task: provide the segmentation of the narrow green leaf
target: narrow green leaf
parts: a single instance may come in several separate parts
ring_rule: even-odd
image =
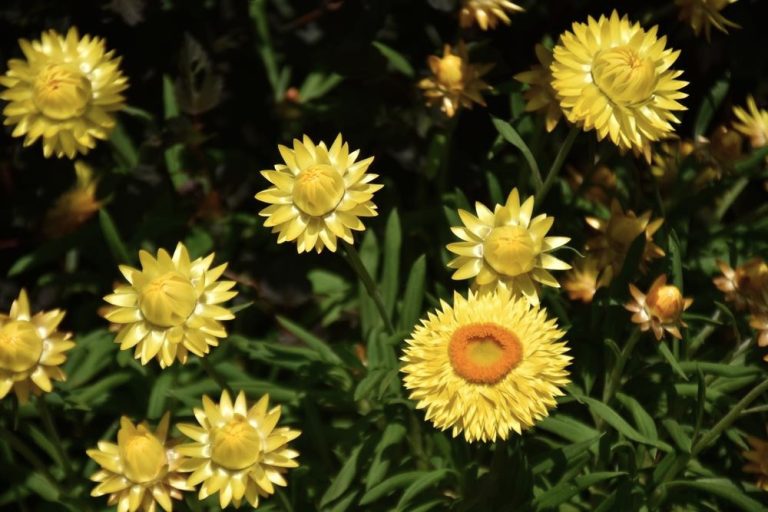
[[[652,417],[635,398],[620,392],[616,394],[616,398],[630,413],[633,417],[635,423],[640,433],[652,440],[658,440],[658,433],[654,419]]]
[[[385,453],[388,448],[397,444],[405,437],[407,430],[403,425],[396,423],[389,423],[386,427],[379,441],[374,450],[374,456],[366,477],[366,491],[370,489],[381,482],[386,475],[391,463],[390,459],[384,456]]]
[[[396,70],[408,77],[411,78],[415,76],[415,71],[406,58],[400,53],[388,46],[375,40],[372,44],[389,62],[392,67]]]
[[[288,331],[302,341],[309,347],[317,352],[324,361],[330,364],[339,365],[342,361],[329,345],[313,334],[307,331],[303,328],[284,317],[278,315],[276,318],[279,324]]]
[[[532,461],[531,473],[534,475],[542,474],[547,475],[553,470],[566,467],[568,463],[583,453],[591,449],[601,437],[600,435],[587,440],[567,445],[563,447],[552,450]]]
[[[106,242],[115,260],[119,264],[129,264],[132,260],[125,246],[113,220],[106,208],[102,208],[99,212],[99,220],[102,232]]]
[[[596,472],[574,478],[572,482],[566,482],[560,483],[535,498],[534,501],[535,510],[540,511],[556,509],[558,505],[562,504],[583,490],[596,484],[602,481],[608,480],[627,473],[622,472]]]
[[[357,461],[363,445],[359,445],[352,451],[331,484],[321,498],[320,503],[321,510],[338,498],[341,497],[351,484],[357,471]]]
[[[501,187],[500,183],[494,173],[487,171],[485,174],[489,192],[489,196],[492,204],[503,204],[505,200]]]
[[[150,393],[148,401],[147,418],[154,419],[160,418],[166,409],[166,402],[169,390],[173,384],[174,376],[172,371],[163,371],[155,380]]]
[[[392,476],[366,492],[361,499],[359,504],[362,506],[370,504],[400,488],[404,488],[423,475],[423,471],[410,471]]]
[[[747,512],[764,512],[766,509],[764,505],[756,500],[750,497],[738,486],[729,480],[722,478],[702,478],[697,480],[673,481],[666,484],[667,490],[672,490],[676,488],[687,488],[711,494],[719,497]]]
[[[572,442],[582,442],[591,440],[599,435],[598,431],[574,418],[568,416],[562,413],[547,417],[536,425],[536,429],[541,429],[560,436]]]
[[[135,168],[139,162],[139,154],[133,142],[121,123],[117,122],[110,136],[110,143],[115,153],[116,160],[119,161],[123,168],[117,170],[120,172]]]
[[[680,450],[684,453],[690,453],[692,444],[690,437],[685,432],[682,426],[677,421],[672,418],[667,418],[661,421],[662,423],[672,439]]]
[[[715,113],[719,107],[728,91],[729,87],[729,77],[728,76],[717,81],[707,94],[699,108],[694,125],[694,140],[705,134],[709,127]]]
[[[184,148],[182,144],[176,143],[166,149],[164,155],[167,170],[174,187],[178,190],[190,179],[183,171],[182,155]],[[180,116],[180,112],[173,81],[168,75],[163,75],[163,94],[164,118],[167,120]]]
[[[407,506],[413,498],[425,490],[435,485],[443,480],[450,472],[448,469],[443,468],[428,472],[416,479],[405,489],[397,505],[396,510],[401,511],[408,510]]]
[[[689,379],[684,371],[683,371],[674,355],[670,350],[664,340],[658,343],[660,353],[678,375],[682,378],[687,381]]]
[[[692,438],[694,443],[698,440],[705,410],[706,394],[706,380],[701,367],[698,367],[696,372],[697,380],[697,398],[695,416],[696,417],[694,431]]]
[[[683,293],[683,282],[682,251],[679,239],[674,229],[672,229],[669,234],[668,243],[670,253],[671,265],[671,271],[672,283]]]
[[[411,268],[404,293],[400,315],[398,328],[401,330],[410,330],[416,323],[421,315],[422,306],[426,279],[426,255],[422,254],[416,260]]]
[[[391,319],[399,290],[400,270],[400,257],[402,241],[402,237],[401,226],[397,209],[393,209],[388,218],[386,227],[381,284],[380,284],[382,296],[388,314]]]
[[[680,362],[680,368],[687,374],[695,373],[699,370],[706,374],[710,374],[722,377],[733,378],[747,377],[761,373],[760,369],[753,366],[731,365],[720,363],[689,361]]]
[[[520,150],[528,164],[539,186],[541,186],[541,173],[535,158],[530,149],[519,134],[511,124],[501,119],[493,117],[492,121],[495,127],[505,140]]]

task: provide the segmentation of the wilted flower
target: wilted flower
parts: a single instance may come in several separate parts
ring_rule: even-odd
[[[93,176],[93,171],[85,162],[76,161],[74,165],[76,174],[76,181],[75,185],[59,197],[54,204],[46,213],[43,223],[43,232],[46,237],[53,238],[62,236],[71,233],[84,223],[100,209],[103,203],[95,198],[98,181]]]
[[[566,355],[568,348],[561,339],[564,333],[558,329],[555,320],[547,318],[546,309],[533,306],[523,299],[512,296],[508,290],[502,288],[492,293],[477,296],[472,290],[466,298],[455,292],[452,306],[444,302],[415,328],[401,358],[404,385],[410,392],[410,398],[417,401],[416,409],[426,409],[426,419],[443,431],[450,428],[454,437],[462,433],[468,442],[507,439],[512,431],[519,434],[548,415],[548,410],[556,406],[555,397],[564,395],[562,389],[569,381],[567,368],[572,358]]]
[[[123,265],[119,267],[129,285],[116,287],[113,293],[103,298],[111,306],[104,314],[105,319],[122,326],[115,340],[124,351],[135,347],[135,357],[145,365],[155,356],[162,368],[169,367],[177,358],[183,365],[187,360],[189,351],[201,358],[210,352],[210,347],[219,345],[218,338],[224,338],[227,334],[221,321],[235,318],[230,310],[219,305],[237,296],[237,291],[231,291],[236,283],[232,281],[219,281],[228,264],[223,264],[211,269],[214,254],[191,261],[186,247],[180,242],[171,257],[165,249],[160,249],[156,258],[146,251],[139,251],[142,270]]]
[[[671,68],[680,52],[665,48],[666,38],[657,38],[657,26],[646,32],[638,23],[631,24],[626,16],[621,19],[615,10],[609,18],[602,15],[598,21],[590,17],[587,23],[574,23],[572,30],[562,34],[559,43],[554,49],[554,61],[551,68],[554,86],[567,119],[587,131],[596,129],[598,140],[608,138],[621,149],[644,154],[648,161],[651,155],[650,143],[667,137],[674,132],[673,123],[680,123],[673,112],[687,109],[678,101],[688,95],[680,91],[687,83],[676,79],[683,73]]]
[[[708,42],[710,39],[712,26],[724,33],[728,33],[727,28],[740,28],[739,25],[726,19],[720,12],[727,6],[738,0],[674,0],[680,9],[679,20],[689,23],[697,37],[703,29]]]
[[[676,286],[668,284],[666,275],[661,275],[653,283],[646,296],[633,284],[628,285],[633,299],[625,305],[626,309],[634,313],[631,318],[634,323],[638,324],[642,331],[652,330],[657,340],[661,339],[666,331],[676,338],[681,339],[680,327],[688,327],[682,319],[682,312],[689,308],[693,301],[691,298],[684,298],[681,292]]]
[[[541,44],[536,44],[535,51],[539,64],[533,65],[529,71],[519,73],[513,78],[530,86],[523,94],[526,101],[525,112],[541,110],[545,111],[545,124],[548,133],[554,130],[562,116],[562,111],[555,91],[552,86],[553,77],[550,69],[553,59],[552,51]]]
[[[733,112],[740,122],[733,122],[734,129],[748,138],[752,147],[757,148],[768,145],[768,110],[758,109],[755,99],[750,95],[747,99],[747,105],[748,111],[741,107],[737,106],[733,108]]]
[[[89,449],[87,455],[101,466],[101,470],[91,476],[91,480],[100,483],[90,492],[93,497],[109,495],[107,504],[111,506],[117,505],[118,512],[133,512],[139,510],[146,512],[156,512],[158,503],[164,511],[172,511],[172,499],[182,499],[182,491],[189,491],[194,489],[187,485],[185,476],[177,471],[182,459],[167,439],[170,415],[166,412],[154,433],[146,422],[135,425],[126,417],[122,417],[117,435],[117,444],[104,441],[98,442],[98,449]]]
[[[473,286],[482,292],[493,291],[497,286],[510,289],[514,295],[523,294],[532,305],[539,302],[537,286],[534,282],[558,288],[560,284],[547,270],[567,270],[571,266],[548,253],[566,244],[570,239],[566,237],[545,237],[555,219],[542,214],[532,218],[534,198],[530,197],[521,205],[518,189],[511,191],[504,206],[496,205],[493,211],[477,201],[475,208],[477,216],[463,210],[458,211],[464,226],[453,227],[452,231],[462,241],[449,244],[446,248],[458,256],[448,263],[449,268],[457,269],[451,278],[458,280],[474,278]]]
[[[60,332],[57,328],[65,316],[65,312],[57,309],[32,315],[26,291],[22,289],[18,298],[13,302],[8,314],[0,314],[0,400],[13,390],[21,404],[27,403],[30,392],[36,395],[53,391],[51,380],[64,381],[67,377],[60,367],[66,360],[65,353],[75,346],[70,333]]]
[[[350,244],[354,243],[352,230],[362,231],[366,228],[359,218],[377,216],[376,206],[372,201],[374,193],[381,189],[383,185],[370,183],[379,176],[366,172],[373,161],[373,156],[358,162],[359,149],[350,153],[348,145],[339,134],[329,149],[323,141],[316,145],[306,134],[302,142],[294,138],[292,150],[285,146],[277,146],[286,164],[276,164],[274,169],[260,172],[273,186],[258,193],[255,198],[271,205],[260,211],[259,215],[266,218],[264,225],[278,235],[277,243],[296,241],[298,253],[314,250],[319,253],[326,247],[333,252],[337,250],[337,237]]]
[[[507,13],[522,12],[524,9],[518,5],[508,0],[463,0],[462,7],[459,15],[460,26],[465,28],[472,26],[476,21],[482,30],[492,29],[496,27],[499,21],[509,25],[511,21]]]
[[[41,39],[30,42],[24,39],[18,41],[27,60],[11,59],[8,64],[9,69],[0,81],[7,89],[0,94],[0,98],[9,102],[2,113],[6,116],[5,125],[16,125],[12,133],[14,137],[25,136],[24,147],[29,146],[42,136],[44,156],[49,157],[54,154],[58,157],[66,156],[71,159],[78,153],[85,154],[95,147],[96,140],[106,140],[115,125],[114,112],[120,110],[124,104],[122,93],[128,86],[128,81],[119,69],[121,58],[114,58],[114,51],[106,51],[104,39],[87,35],[80,39],[77,29],[72,27],[64,37],[53,30],[43,33]]]
[[[449,45],[445,45],[442,58],[434,55],[428,57],[428,64],[434,76],[420,81],[418,85],[423,90],[428,105],[440,105],[441,110],[449,117],[453,117],[461,106],[470,110],[474,102],[484,107],[486,104],[481,93],[492,88],[480,78],[493,68],[493,64],[481,64],[475,65],[470,63],[466,47],[462,40],[453,50]]]
[[[742,469],[747,473],[757,475],[757,486],[764,491],[768,491],[768,442],[753,436],[748,436],[747,440],[752,449],[742,452],[743,457],[748,461]]]
[[[276,428],[281,412],[280,405],[268,410],[269,395],[265,395],[249,408],[244,391],[239,392],[233,404],[228,392],[224,391],[218,404],[205,395],[202,400],[203,408],[195,408],[194,413],[199,425],[187,424],[178,425],[179,430],[195,442],[179,446],[178,451],[190,458],[182,463],[182,471],[189,472],[188,484],[195,486],[202,483],[199,494],[201,500],[218,492],[220,505],[222,509],[232,503],[238,508],[244,498],[254,508],[258,508],[260,499],[275,493],[274,486],[287,486],[283,473],[289,468],[299,467],[295,460],[299,453],[288,447],[288,443],[299,436],[301,432],[284,427]]]

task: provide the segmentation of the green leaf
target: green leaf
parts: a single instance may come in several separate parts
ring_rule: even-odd
[[[756,375],[761,373],[760,369],[754,366],[732,365],[720,363],[689,361],[684,361],[680,363],[680,367],[686,374],[696,373],[699,369],[706,374],[710,374],[722,377],[733,378],[738,378]]]
[[[133,142],[121,122],[117,122],[111,134],[109,140],[115,154],[115,158],[120,164],[123,169],[117,169],[121,172],[125,170],[129,170],[135,168],[139,163],[139,154]]]
[[[658,440],[658,433],[654,419],[652,417],[635,398],[620,392],[616,394],[616,398],[630,413],[633,417],[635,423],[640,433],[652,440]]]
[[[541,173],[537,163],[530,149],[519,134],[510,123],[498,118],[493,117],[492,121],[497,130],[505,140],[520,150],[537,180],[541,180]]]
[[[555,509],[559,505],[567,501],[580,492],[602,481],[608,480],[626,474],[625,472],[596,472],[574,478],[572,482],[566,482],[560,483],[538,496],[534,500],[535,510],[539,511]]]
[[[62,386],[68,389],[76,389],[87,383],[100,372],[109,366],[112,362],[118,345],[113,342],[114,335],[103,328],[77,337],[75,341],[75,347],[69,354],[65,367],[67,380]]]
[[[403,425],[396,423],[389,423],[386,427],[379,441],[374,450],[374,455],[368,472],[366,478],[366,491],[370,489],[382,481],[385,476],[392,461],[384,456],[385,451],[391,446],[397,445],[406,435],[407,430]]]
[[[397,209],[393,209],[388,218],[386,228],[383,261],[383,266],[380,286],[383,300],[386,308],[387,313],[391,319],[399,290],[400,268],[400,254],[402,242],[402,237],[401,226]]]
[[[301,102],[306,104],[308,102],[320,98],[329,92],[337,86],[343,81],[343,77],[335,73],[327,73],[314,71],[307,76],[299,90],[299,97]]]
[[[682,252],[679,239],[674,229],[672,229],[669,234],[668,243],[670,253],[671,265],[671,271],[672,283],[683,293],[683,279],[682,256]]]
[[[338,365],[342,364],[342,360],[331,348],[328,344],[308,331],[284,317],[278,315],[276,318],[279,324],[288,331],[306,344],[310,348],[317,352],[321,359],[329,364]]]
[[[568,463],[583,453],[592,449],[592,448],[602,436],[602,434],[585,441],[575,443],[559,448],[550,451],[535,459],[532,463],[531,471],[533,475],[543,474],[547,475],[554,470],[566,467]]]
[[[329,504],[344,494],[351,484],[357,471],[357,461],[363,445],[359,445],[351,452],[339,472],[336,476],[331,484],[321,498],[320,503],[320,508],[323,509]]]
[[[704,135],[708,129],[715,113],[719,107],[728,91],[729,87],[729,76],[727,76],[717,81],[707,94],[699,107],[694,126],[694,139],[698,139],[698,137]]]
[[[407,507],[413,498],[425,490],[435,485],[444,479],[451,471],[447,469],[443,468],[428,472],[416,479],[404,491],[397,505],[396,510],[401,511],[408,510]]]
[[[685,453],[691,453],[691,449],[692,443],[690,437],[685,432],[682,426],[675,420],[671,418],[662,419],[662,423],[672,439],[681,451]]]
[[[505,200],[500,184],[497,178],[493,172],[487,171],[485,174],[488,187],[489,191],[489,196],[492,204],[503,204]]]
[[[174,381],[174,376],[172,371],[163,371],[155,380],[150,393],[148,403],[147,416],[150,420],[160,418],[166,409],[166,402],[169,390],[172,386]]]
[[[679,363],[675,357],[670,350],[664,340],[658,343],[659,350],[664,358],[670,365],[677,374],[682,378],[687,381],[688,379],[687,375],[681,368]]]
[[[544,430],[560,436],[572,442],[582,442],[594,439],[599,434],[597,430],[577,420],[562,413],[547,417],[538,423],[535,428]]]
[[[411,268],[406,285],[401,308],[398,328],[401,330],[410,330],[417,322],[421,315],[423,302],[426,277],[426,255],[422,254],[416,260]]]
[[[703,478],[696,480],[676,481],[668,482],[666,485],[667,490],[672,490],[676,488],[687,488],[711,494],[719,497],[733,504],[743,511],[752,512],[763,512],[766,510],[764,505],[748,496],[742,489],[729,480],[722,478]]]
[[[404,56],[390,47],[378,41],[374,41],[372,44],[389,62],[393,68],[411,79],[415,76],[415,72],[413,68]]]
[[[367,491],[360,500],[360,505],[367,505],[376,501],[388,495],[396,490],[407,486],[424,474],[422,471],[411,471],[395,475],[385,480],[376,486]]]
[[[125,246],[113,220],[106,208],[102,208],[99,212],[99,221],[104,238],[115,260],[119,264],[130,264],[132,260]]]
[[[171,180],[177,192],[190,179],[183,171],[182,155],[184,148],[182,144],[176,143],[166,149],[164,155],[166,166]],[[169,75],[163,75],[163,94],[164,118],[168,120],[179,116],[180,112],[178,103],[175,92],[175,86]]]

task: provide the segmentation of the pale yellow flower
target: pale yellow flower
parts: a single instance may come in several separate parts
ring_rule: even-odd
[[[681,292],[676,286],[668,284],[666,275],[661,275],[653,283],[647,294],[643,294],[635,285],[630,284],[629,288],[633,299],[625,305],[626,309],[634,313],[631,318],[632,322],[638,324],[642,332],[651,329],[657,340],[661,340],[665,331],[669,333],[676,338],[681,339],[680,327],[687,327],[686,323],[682,319],[682,312],[689,308],[693,301],[691,298],[684,298]]]
[[[19,42],[26,60],[10,59],[7,73],[0,78],[0,84],[6,88],[0,95],[2,99],[9,102],[2,113],[6,116],[4,125],[16,125],[11,135],[18,137],[25,136],[24,147],[29,146],[42,137],[44,157],[52,156],[74,158],[78,153],[85,154],[95,147],[96,141],[107,139],[115,125],[114,113],[124,106],[123,92],[128,86],[128,81],[119,68],[121,59],[114,57],[114,51],[107,51],[104,39],[87,35],[80,38],[77,29],[72,27],[64,37],[52,30],[43,33],[40,40],[28,41],[22,38]]]
[[[599,288],[607,286],[606,275],[603,271],[597,258],[590,254],[584,258],[577,260],[572,269],[566,273],[563,282],[563,287],[571,300],[577,300],[586,303],[591,303],[595,294]]]
[[[689,23],[694,33],[698,36],[703,31],[708,42],[710,40],[712,26],[724,33],[728,33],[727,28],[740,28],[739,25],[725,18],[720,12],[727,6],[736,2],[738,0],[675,0],[676,5],[680,8],[679,20]]]
[[[555,91],[552,85],[553,77],[550,69],[553,59],[552,51],[541,44],[536,44],[535,51],[539,64],[532,66],[530,70],[516,74],[513,78],[530,86],[523,94],[526,101],[525,111],[529,112],[541,110],[545,112],[545,124],[548,133],[554,130],[562,116],[562,111]]]
[[[500,21],[507,25],[510,24],[509,14],[516,12],[522,12],[524,9],[520,6],[508,0],[462,0],[462,7],[459,16],[460,26],[465,28],[470,27],[476,22],[482,30],[494,29]]]
[[[747,99],[747,107],[748,111],[741,107],[737,106],[733,108],[733,112],[740,122],[734,122],[732,127],[749,139],[750,143],[753,148],[758,148],[768,145],[768,110],[758,109],[757,105],[751,94]]]

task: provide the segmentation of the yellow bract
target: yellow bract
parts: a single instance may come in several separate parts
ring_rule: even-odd
[[[758,109],[756,102],[752,96],[748,96],[747,101],[747,110],[741,107],[734,107],[733,112],[740,122],[734,122],[732,127],[749,139],[750,143],[753,148],[758,148],[768,145],[768,110]]]
[[[463,0],[459,18],[461,27],[470,27],[476,22],[482,30],[494,29],[500,21],[508,25],[510,24],[510,19],[507,13],[522,12],[524,9],[518,5],[508,0]]]
[[[688,22],[697,36],[703,31],[708,42],[710,40],[712,26],[724,33],[728,33],[727,28],[741,28],[738,24],[732,22],[724,17],[720,12],[727,6],[736,2],[738,0],[675,0],[676,5],[680,7],[679,20]]]
[[[514,78],[519,81],[529,85],[529,89],[523,93],[526,101],[525,112],[541,110],[545,111],[545,125],[548,132],[553,131],[562,116],[562,111],[555,91],[552,85],[553,78],[550,69],[553,59],[552,51],[540,44],[536,44],[535,51],[539,63],[531,67],[529,71],[518,73]]]
[[[199,495],[200,500],[219,492],[219,501],[222,508],[232,503],[237,507],[245,500],[254,508],[259,506],[260,498],[267,497],[275,492],[274,485],[287,486],[283,474],[287,468],[299,467],[295,459],[300,454],[286,445],[299,436],[301,432],[284,427],[276,428],[280,415],[281,407],[268,408],[269,396],[265,395],[256,403],[249,407],[244,392],[240,392],[233,403],[228,392],[224,391],[218,404],[204,395],[202,408],[193,409],[199,425],[187,424],[178,425],[179,430],[195,442],[179,446],[179,452],[189,457],[182,465],[182,471],[191,472],[187,483],[194,486],[201,484]]]
[[[302,141],[294,140],[293,149],[280,145],[279,150],[286,164],[275,164],[275,169],[262,171],[263,175],[273,186],[256,194],[256,199],[271,204],[258,214],[266,218],[264,225],[278,235],[278,243],[296,241],[298,253],[314,250],[319,254],[326,246],[332,253],[336,251],[339,238],[350,244],[354,242],[352,232],[366,229],[359,217],[371,217],[377,215],[376,206],[372,201],[374,193],[381,189],[382,185],[370,183],[379,176],[366,172],[373,161],[373,157],[358,161],[359,150],[350,153],[348,145],[339,134],[329,149],[323,141],[316,145],[306,134]]]
[[[226,330],[220,321],[233,319],[234,315],[226,308],[219,305],[237,296],[237,292],[231,290],[236,284],[232,281],[219,281],[227,266],[223,264],[211,269],[214,254],[191,261],[186,247],[179,242],[172,257],[162,248],[155,257],[144,251],[139,252],[142,270],[120,265],[120,269],[129,286],[120,286],[103,299],[111,305],[104,313],[105,318],[121,327],[115,341],[120,344],[121,351],[135,348],[135,357],[145,364],[156,357],[162,368],[169,366],[176,360],[186,364],[189,351],[202,358],[210,352],[210,347],[218,345],[218,338],[226,338]]]
[[[650,143],[670,136],[674,132],[673,124],[680,121],[672,112],[686,109],[677,100],[687,97],[680,90],[687,83],[676,79],[683,73],[670,68],[680,53],[666,48],[666,37],[657,38],[657,28],[646,31],[637,24],[631,24],[626,16],[621,19],[615,10],[610,18],[602,16],[597,20],[590,17],[587,23],[574,23],[571,31],[564,32],[554,50],[554,61],[551,67],[554,88],[567,119],[587,130],[596,130],[599,141],[607,137],[621,149],[644,154],[649,161],[651,154]]]
[[[91,476],[91,480],[100,483],[90,492],[93,497],[108,495],[108,504],[112,506],[117,505],[118,512],[155,512],[158,504],[163,510],[170,512],[172,508],[172,499],[182,499],[182,491],[194,490],[186,482],[186,478],[177,471],[183,459],[172,447],[172,443],[167,440],[170,416],[166,412],[154,433],[145,421],[135,426],[128,417],[122,417],[117,435],[117,444],[104,441],[98,442],[98,449],[88,449],[87,454],[101,466],[100,470]]]
[[[9,104],[4,108],[5,125],[15,125],[12,135],[16,137],[25,136],[24,147],[42,138],[44,155],[73,158],[79,153],[84,154],[94,148],[97,140],[106,140],[115,125],[114,112],[120,110],[124,104],[122,93],[128,86],[127,79],[120,70],[120,58],[114,58],[114,51],[106,51],[105,40],[87,35],[80,39],[77,29],[72,27],[64,37],[53,30],[43,33],[40,40],[28,41],[22,38],[19,42],[26,60],[10,59],[7,73],[0,78],[0,84],[7,88],[0,95]]]
[[[549,319],[545,309],[529,305],[525,299],[513,297],[507,289],[501,289],[481,296],[470,291],[467,299],[455,292],[452,306],[442,301],[440,309],[430,313],[414,330],[401,358],[404,385],[419,409],[426,409],[426,419],[442,430],[451,429],[454,437],[462,433],[468,442],[507,439],[512,431],[520,433],[548,415],[548,410],[556,406],[555,397],[563,395],[562,389],[569,381],[567,367],[570,362],[565,343],[560,340],[564,333],[557,328],[555,320]]]
[[[521,205],[518,189],[511,191],[504,206],[496,205],[493,212],[481,203],[476,203],[476,216],[464,210],[459,210],[459,215],[465,226],[453,227],[452,231],[462,241],[449,244],[447,249],[458,256],[447,264],[450,268],[457,269],[452,278],[458,280],[474,278],[473,287],[484,293],[499,287],[507,288],[514,294],[523,294],[531,304],[538,304],[537,283],[559,288],[558,282],[547,270],[566,270],[571,266],[548,253],[570,241],[568,237],[545,237],[555,220],[544,213],[532,218],[534,198],[530,197]]]
[[[66,352],[75,346],[74,342],[70,340],[72,334],[58,331],[58,327],[66,313],[57,309],[32,315],[26,290],[21,290],[18,298],[13,303],[8,314],[0,314],[0,399],[4,398],[13,389],[20,403],[25,404],[28,400],[30,392],[36,395],[52,391],[52,380],[64,381],[67,377],[60,367],[66,360]]]

